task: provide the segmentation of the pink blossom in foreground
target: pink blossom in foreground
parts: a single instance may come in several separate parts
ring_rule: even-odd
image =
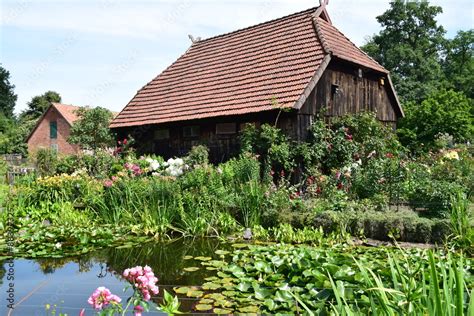
[[[112,294],[110,290],[108,288],[102,287],[98,287],[93,293],[90,297],[89,296],[88,302],[93,308],[97,310],[101,310],[111,304],[117,304],[121,302],[121,298],[120,298],[116,295]]]
[[[157,295],[159,291],[159,287],[155,285],[158,280],[155,276],[152,270],[149,266],[141,267],[142,266],[137,266],[132,268],[124,270],[123,275],[127,281],[131,283],[134,288],[140,291],[145,301],[149,301],[151,298],[151,294]]]
[[[134,316],[142,316],[142,311],[143,313],[144,309],[142,306],[138,305],[134,307]]]

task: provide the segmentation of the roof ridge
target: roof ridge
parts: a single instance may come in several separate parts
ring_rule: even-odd
[[[235,34],[241,32],[246,31],[250,29],[259,27],[264,25],[273,23],[278,21],[283,20],[314,11],[315,11],[320,7],[318,6],[319,7],[314,7],[298,12],[294,13],[267,21],[263,22],[250,26],[238,29],[230,32],[224,33],[204,39],[201,40],[194,43],[197,46],[206,42],[223,37]]]
[[[82,106],[72,105],[74,104],[68,104],[60,102],[51,102],[51,104],[56,105],[65,106],[69,106],[78,108]]]
[[[332,51],[327,41],[326,40],[324,35],[318,22],[318,20],[319,16],[314,16],[313,19],[313,24],[315,28],[317,36],[320,41],[324,51],[328,54],[331,54],[332,52]]]

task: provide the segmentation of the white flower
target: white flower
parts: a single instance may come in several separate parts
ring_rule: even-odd
[[[55,244],[55,248],[58,249],[60,249],[62,246],[63,245],[59,242]]]
[[[150,163],[150,164],[154,162],[155,161],[157,161],[149,157],[147,159],[146,157],[146,162]]]
[[[158,172],[154,172],[153,171],[152,176],[159,176],[159,173]]]
[[[153,171],[157,171],[155,170],[159,169],[160,165],[158,162],[159,161],[153,160],[150,162],[150,166]]]

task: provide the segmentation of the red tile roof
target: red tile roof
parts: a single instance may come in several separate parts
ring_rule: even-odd
[[[78,118],[77,114],[76,116],[76,111],[81,107],[76,106],[58,103],[52,103],[52,106],[57,109],[57,110],[71,126]]]
[[[318,31],[318,34],[321,40],[326,43],[326,47],[332,54],[332,56],[358,64],[378,71],[384,73],[388,73],[388,71],[356,46],[355,44],[350,41],[347,37],[331,24],[319,17],[316,20],[316,27]]]
[[[282,107],[294,107],[320,66],[324,66],[323,59],[331,52],[337,57],[386,73],[387,71],[350,42],[347,38],[329,23],[315,16],[317,7],[244,29],[196,42],[176,61],[168,68],[141,89],[112,122],[112,128],[169,122],[257,112],[274,109],[275,102]]]

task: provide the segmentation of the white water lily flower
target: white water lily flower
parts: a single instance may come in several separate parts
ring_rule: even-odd
[[[60,249],[62,247],[62,243],[58,242],[55,244],[55,248],[58,249]]]

